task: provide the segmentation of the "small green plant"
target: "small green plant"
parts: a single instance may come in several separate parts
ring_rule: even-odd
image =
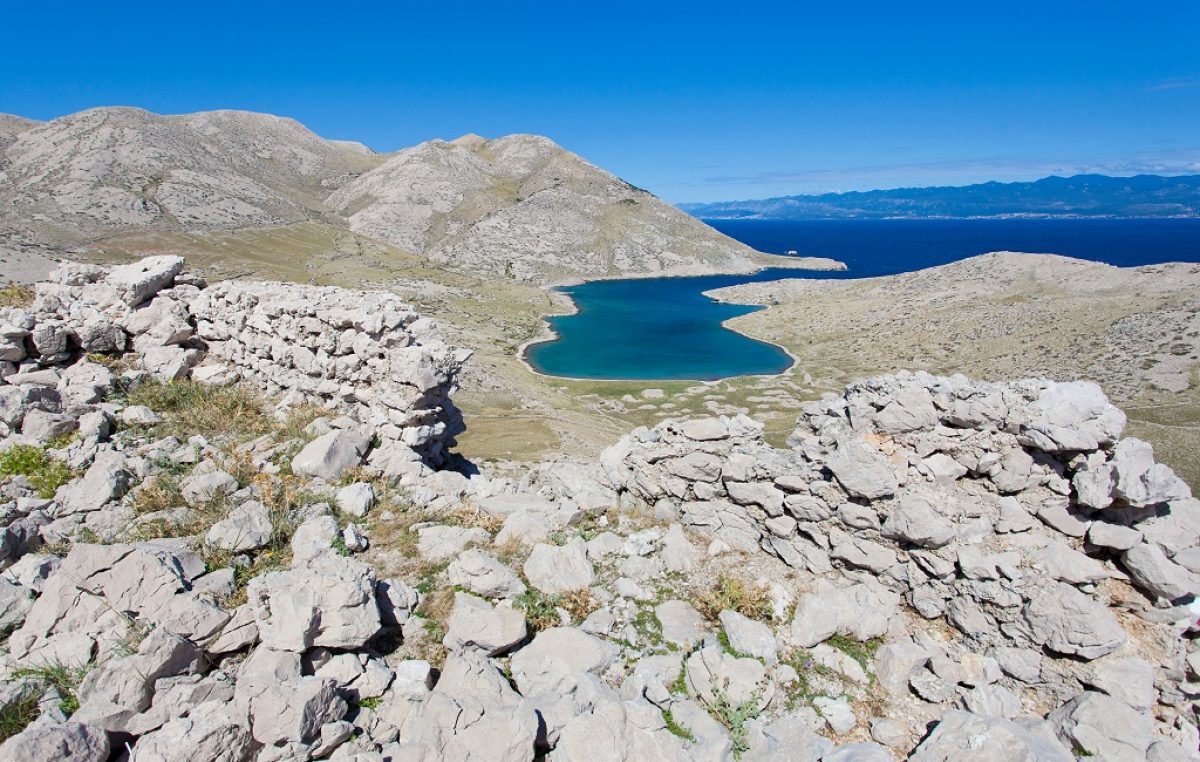
[[[674,694],[681,695],[687,694],[686,672],[686,659],[682,659],[679,671],[675,679],[668,687],[669,691]]]
[[[677,723],[670,709],[663,709],[662,714],[666,729],[674,735],[682,739],[690,742],[695,741],[695,737],[692,732]]]
[[[39,696],[33,692],[25,692],[20,697],[0,706],[0,743],[19,733],[39,715]]]
[[[74,667],[57,662],[51,662],[40,666],[24,667],[15,667],[10,673],[13,679],[23,679],[30,680],[55,689],[61,697],[59,707],[63,714],[68,717],[78,709],[79,705],[77,691],[88,670],[84,667]]]
[[[45,449],[50,449],[57,450],[66,448],[78,440],[79,436],[78,431],[70,431],[55,437],[47,441],[45,445]]]
[[[432,618],[426,618],[421,624],[427,638],[432,642],[439,643],[445,638],[446,632],[444,625],[440,622]]]
[[[858,661],[860,665],[866,669],[874,659],[875,655],[882,643],[882,639],[876,638],[865,641],[859,641],[844,635],[836,634],[825,642],[830,646],[839,650]]]
[[[654,609],[649,606],[643,606],[638,609],[631,623],[646,645],[652,648],[664,646],[662,635],[662,625]],[[675,644],[667,644],[669,650],[676,650]]]
[[[31,445],[16,445],[0,452],[0,478],[8,478],[20,475],[27,477],[42,499],[52,499],[58,488],[75,477],[75,473],[63,463],[48,456],[43,448]]]
[[[381,697],[367,697],[359,700],[359,704],[360,708],[375,710],[381,705],[382,701]]]
[[[558,612],[561,597],[544,593],[531,587],[525,592],[515,597],[513,601],[514,606],[524,611],[528,625],[532,630],[536,631],[561,625],[561,618]]]
[[[333,537],[331,544],[332,549],[340,556],[347,557],[353,554],[347,545],[343,535],[339,533]]]
[[[715,703],[712,707],[714,718],[727,728],[732,746],[732,751],[735,759],[739,759],[749,749],[748,740],[747,722],[759,716],[760,710],[758,706],[759,696],[757,692],[744,702],[734,704],[728,695],[719,687],[714,688]]]

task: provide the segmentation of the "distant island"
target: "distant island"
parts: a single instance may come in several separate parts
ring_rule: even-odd
[[[1030,182],[991,182],[962,186],[947,186],[788,196],[756,200],[678,204],[679,208],[697,217],[711,219],[804,219],[973,218],[1034,217],[1056,218],[1091,217],[1153,218],[1172,217],[1192,218],[1200,216],[1200,175],[1176,176],[1142,175],[1123,177],[1088,174],[1069,177],[1052,176]]]

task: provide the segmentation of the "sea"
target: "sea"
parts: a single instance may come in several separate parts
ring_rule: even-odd
[[[847,263],[846,271],[826,272],[771,268],[750,275],[639,279],[591,282],[561,289],[574,300],[576,314],[546,318],[558,338],[529,346],[524,357],[537,372],[567,378],[626,380],[713,380],[735,376],[781,373],[791,365],[790,357],[776,345],[746,337],[724,327],[722,322],[762,307],[717,303],[702,294],[707,290],[744,283],[791,278],[841,279],[886,276],[938,266],[994,250],[1057,254],[1127,267],[1173,262],[1200,262],[1200,219],[982,219],[968,220],[705,220],[714,228],[758,250],[780,255],[827,257]]]

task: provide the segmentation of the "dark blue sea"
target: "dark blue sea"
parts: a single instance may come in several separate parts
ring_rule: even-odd
[[[1126,267],[1169,262],[1200,262],[1200,220],[1053,220],[1007,219],[1003,220],[834,220],[823,221],[715,220],[708,224],[760,251],[781,254],[794,249],[798,255],[835,258],[849,265],[845,272],[820,272],[773,268],[748,276],[710,276],[593,282],[563,289],[575,302],[579,313],[547,319],[560,338],[528,347],[526,358],[535,369],[546,374],[589,379],[698,380],[783,372],[792,361],[779,347],[745,337],[723,327],[720,323],[761,308],[716,303],[701,294],[706,290],[743,283],[788,278],[861,278],[897,274],[945,264],[987,252],[1003,250],[1058,254]]]

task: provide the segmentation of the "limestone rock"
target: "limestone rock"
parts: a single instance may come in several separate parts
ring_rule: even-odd
[[[710,707],[734,708],[749,704],[760,710],[766,707],[774,696],[774,684],[770,679],[762,662],[752,658],[737,658],[726,653],[716,646],[709,646],[693,652],[686,662],[686,680],[689,692]]]
[[[686,652],[699,645],[709,629],[700,613],[689,603],[679,600],[667,600],[655,607],[655,614],[661,626],[661,633],[664,641],[679,647]]]
[[[1098,385],[1084,380],[1065,383],[1052,383],[1046,386],[1032,406],[1030,419],[1022,427],[1021,434],[1035,447],[1049,452],[1094,450],[1116,441],[1124,427],[1126,420],[1124,413],[1112,405]]]
[[[238,487],[236,479],[227,472],[216,470],[204,473],[194,474],[184,479],[180,485],[181,493],[188,504],[194,507],[203,506],[219,498],[233,493]]]
[[[102,730],[86,724],[74,722],[59,723],[39,720],[32,723],[23,730],[0,744],[0,758],[17,762],[106,762],[109,756],[110,748],[108,737]]]
[[[447,572],[449,582],[478,595],[489,598],[504,598],[516,596],[526,591],[526,586],[511,569],[480,550],[474,549],[462,552],[448,567]]]
[[[258,501],[250,500],[231,509],[227,517],[217,522],[211,526],[205,536],[206,543],[214,547],[233,552],[242,552],[262,548],[269,543],[274,533],[274,528],[269,509]]]
[[[337,504],[343,513],[358,518],[365,517],[375,501],[374,487],[369,483],[365,482],[356,482],[340,489],[337,494]]]
[[[959,710],[952,710],[945,713],[929,735],[919,744],[910,757],[911,762],[956,762],[967,758],[981,762],[1010,762],[1014,760],[1036,760],[1040,762],[1074,762],[1075,756],[1042,724],[1027,725],[996,717],[983,717]]]
[[[773,633],[766,624],[749,618],[735,611],[725,610],[719,616],[730,646],[736,652],[760,659],[769,664],[774,664],[777,660],[778,647]]]
[[[1087,754],[1116,762],[1143,760],[1153,740],[1150,717],[1105,694],[1090,691],[1083,693],[1051,712],[1047,719],[1064,743]]]
[[[488,656],[495,656],[508,651],[525,639],[527,632],[525,617],[522,612],[506,606],[493,606],[482,598],[464,593],[456,593],[454,607],[443,643],[451,652],[474,648]]]
[[[190,707],[187,715],[174,717],[160,728],[139,738],[134,746],[134,756],[140,762],[241,762],[249,757],[252,741],[249,729],[237,719],[224,702],[209,701]]]
[[[894,540],[928,548],[936,548],[943,547],[954,539],[956,532],[954,524],[946,518],[925,498],[915,495],[905,495],[890,509],[880,532],[886,537]]]
[[[863,641],[886,633],[899,604],[899,596],[874,582],[864,582],[843,588],[821,585],[813,592],[805,594],[797,604],[791,630],[791,639],[796,646],[808,648],[818,644],[835,634],[847,634]]]
[[[1191,497],[1191,490],[1168,466],[1154,462],[1152,447],[1146,442],[1131,437],[1120,440],[1114,449],[1111,463],[1113,471],[1113,495],[1133,506],[1145,506],[1185,499]]]
[[[1151,595],[1170,601],[1200,594],[1200,579],[1194,573],[1170,560],[1157,545],[1143,542],[1124,552],[1121,556],[1121,564],[1128,572],[1133,583]]]
[[[406,740],[401,744],[401,754],[409,754],[411,759],[493,760],[497,762],[525,762],[534,757],[534,744],[538,731],[538,721],[534,710],[524,703],[493,664],[483,654],[473,651],[451,653],[447,659],[436,686],[430,695],[404,723]]]
[[[1082,659],[1091,660],[1112,652],[1126,642],[1127,636],[1112,613],[1104,606],[1091,597],[1066,584],[1058,583],[1039,588],[1025,608],[1024,616],[1036,641],[1058,653],[1077,656]]]
[[[307,444],[292,460],[292,472],[298,475],[333,480],[340,478],[344,472],[361,464],[370,446],[371,440],[369,435],[354,430],[338,429],[318,437]]]
[[[176,256],[151,256],[131,264],[111,268],[105,279],[106,283],[117,291],[123,301],[130,306],[135,306],[144,302],[170,284],[183,269],[184,258]]]
[[[540,631],[529,644],[512,655],[511,666],[514,681],[523,696],[533,696],[558,690],[562,683],[582,673],[601,674],[617,660],[618,648],[606,641],[587,634],[575,628],[559,627]]]
[[[247,594],[256,618],[263,643],[269,647],[287,651],[302,652],[314,646],[355,649],[363,646],[381,627],[380,613],[376,601],[374,572],[359,560],[326,554],[313,560],[306,566],[266,574],[252,579]]]
[[[523,568],[526,577],[532,585],[543,592],[552,594],[574,591],[590,586],[595,578],[593,566],[587,558],[586,545],[582,538],[575,537],[562,546],[557,546],[542,544],[535,545]]]
[[[871,500],[882,498],[894,494],[898,486],[895,474],[885,459],[870,445],[862,439],[844,439],[839,442],[836,450],[828,457],[827,464],[840,484],[851,496]]]

